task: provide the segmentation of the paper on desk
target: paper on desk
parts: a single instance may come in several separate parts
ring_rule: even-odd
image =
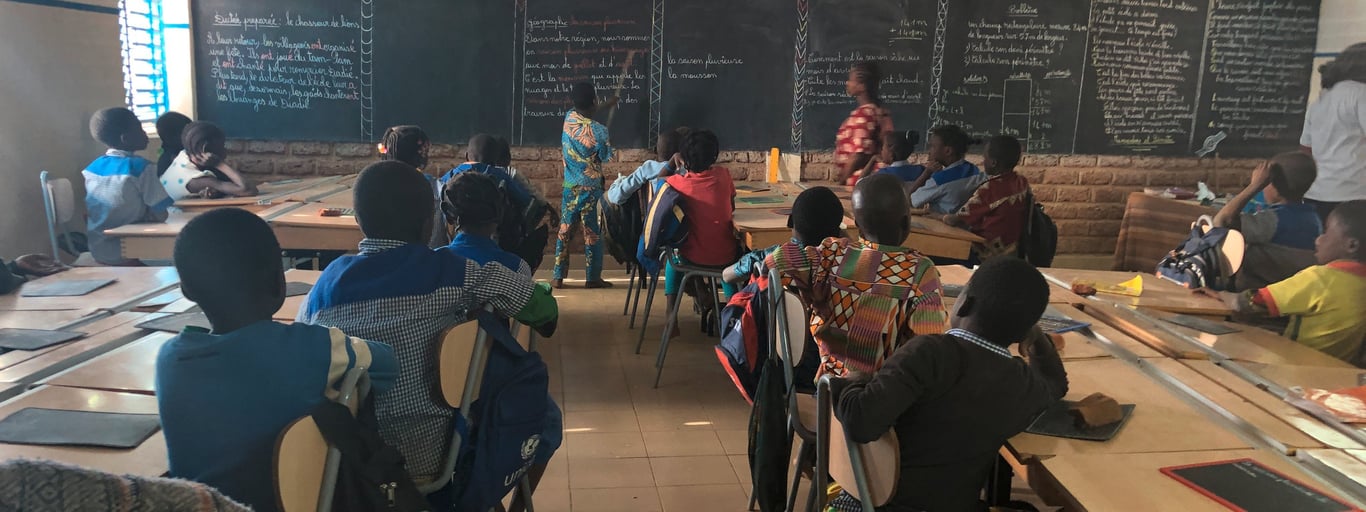
[[[1361,386],[1333,391],[1314,388],[1304,388],[1302,391],[1305,398],[1318,404],[1326,409],[1339,419],[1347,423],[1366,423],[1366,386]]]

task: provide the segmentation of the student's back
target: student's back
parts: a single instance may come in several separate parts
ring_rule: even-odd
[[[128,263],[121,257],[121,247],[118,240],[104,235],[105,230],[140,222],[161,222],[167,218],[167,208],[173,203],[160,183],[153,163],[134,153],[147,148],[148,138],[135,114],[125,108],[109,108],[97,112],[90,121],[90,129],[95,138],[109,147],[105,155],[95,160],[82,173],[86,187],[87,237],[92,256],[101,263],[108,264]]]
[[[731,175],[726,168],[714,165],[719,150],[717,137],[709,131],[702,130],[688,134],[680,144],[680,153],[689,172],[670,176],[664,182],[678,193],[688,233],[679,249],[683,258],[694,265],[722,266],[732,264],[738,256],[733,224],[733,200],[736,193]]]

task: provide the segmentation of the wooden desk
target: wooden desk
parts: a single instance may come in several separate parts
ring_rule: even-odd
[[[125,392],[151,395],[155,390],[155,375],[157,354],[163,345],[175,336],[167,332],[155,332],[108,353],[68,369],[39,382],[46,385]]]
[[[0,310],[26,311],[35,310],[75,310],[106,309],[121,311],[130,309],[148,298],[164,293],[179,283],[178,275],[173,267],[78,267],[67,271],[27,282],[17,291],[0,297]],[[117,279],[114,283],[83,296],[73,297],[22,297],[23,291],[29,287],[44,283],[68,280],[89,280],[94,279]]]
[[[1268,437],[1284,445],[1286,454],[1292,454],[1299,449],[1308,448],[1322,448],[1325,444],[1314,437],[1311,432],[1307,432],[1281,415],[1279,411],[1270,411],[1249,400],[1241,393],[1235,392],[1226,386],[1227,382],[1214,379],[1203,372],[1199,372],[1180,361],[1169,359],[1157,359],[1149,361],[1163,372],[1187,386],[1210,402],[1228,411]],[[1191,361],[1195,362],[1213,366],[1209,361]],[[1328,427],[1319,425],[1323,430]]]
[[[937,265],[936,269],[940,272],[941,284],[963,286],[967,284],[972,275],[973,270],[961,265]],[[1089,300],[1076,294],[1069,289],[1050,282],[1050,292],[1049,303],[1054,304],[1064,304],[1069,305],[1086,304]]]
[[[969,231],[947,225],[937,218],[930,216],[912,216],[912,232],[903,245],[917,250],[925,255],[962,260],[966,260],[970,258],[973,243],[983,243],[984,239]]]
[[[22,311],[0,311],[0,328],[51,329],[58,329],[69,324],[73,323],[94,313],[95,309],[72,309],[68,310]]]
[[[1147,273],[1049,268],[1041,270],[1044,274],[1068,285],[1077,280],[1083,280],[1106,284],[1115,284],[1129,280],[1139,275],[1143,275],[1143,293],[1138,297],[1105,293],[1096,294],[1095,298],[1115,303],[1138,307],[1144,307],[1177,313],[1224,318],[1233,312],[1221,300],[1206,296],[1195,294],[1185,287]]]
[[[1102,392],[1122,403],[1138,404],[1133,415],[1116,437],[1106,442],[1081,441],[1023,433],[1011,439],[1008,444],[1019,460],[1067,454],[1110,454],[1227,449],[1246,449],[1252,447],[1236,434],[1207,418],[1204,414],[1125,362],[1114,359],[1094,359],[1081,361],[1070,361],[1065,364],[1069,380],[1068,400],[1078,400],[1094,392]]]
[[[751,249],[758,249],[789,242],[792,238],[792,228],[787,226],[788,216],[773,212],[776,208],[735,209],[733,218],[736,228],[744,236],[744,240]],[[853,228],[853,220],[846,216],[844,223],[846,227],[846,234],[852,239],[857,239],[858,231]]]
[[[23,458],[46,459],[117,474],[130,474],[150,477],[164,475],[168,470],[167,450],[163,433],[158,431],[136,448],[129,450],[98,448],[0,444],[0,460]],[[0,404],[0,419],[25,408],[32,407],[103,412],[157,414],[158,410],[157,401],[153,396],[52,386],[41,386],[10,400]]]
[[[292,322],[298,317],[296,316],[307,300],[308,295],[298,295],[300,296],[287,297],[281,308],[274,314],[273,318],[278,321]],[[286,282],[300,282],[312,284],[316,283],[322,272],[318,271],[292,269],[285,272]]]
[[[1318,461],[1332,470],[1366,488],[1366,450],[1354,449],[1345,450],[1331,449],[1322,449],[1320,450],[1305,450],[1296,458]]]
[[[1190,225],[1202,215],[1214,215],[1218,208],[1202,206],[1192,201],[1182,201],[1146,195],[1142,192],[1132,192],[1128,198],[1120,229],[1119,237],[1115,251],[1113,269],[1119,270],[1151,272],[1165,255],[1184,241],[1191,231]]]
[[[1235,360],[1268,364],[1336,368],[1351,367],[1347,363],[1268,331],[1251,326],[1222,322],[1215,322],[1240,330],[1238,332],[1217,336],[1176,325],[1160,319],[1172,317],[1172,313],[1140,308],[1140,312],[1153,319],[1144,318],[1120,308],[1099,305],[1087,308],[1087,311],[1163,353],[1181,359],[1210,359],[1210,352]]]
[[[1159,468],[1245,458],[1251,458],[1306,484],[1350,502],[1347,498],[1285,459],[1272,453],[1256,450],[1218,450],[1212,451],[1110,455],[1091,455],[1083,454],[1063,455],[1043,461],[1039,465],[1047,477],[1066,491],[1065,509],[1080,511],[1140,510],[1144,511],[1225,512],[1229,509],[1210,498],[1160,472]]]
[[[319,207],[336,208],[354,208],[354,195],[353,190],[349,188],[343,191],[339,191],[317,198],[315,202]]]
[[[775,209],[792,208],[797,194],[785,194],[776,188],[768,191],[751,193],[741,192],[737,193],[734,204],[736,210],[747,209],[766,209],[770,210]]]
[[[104,231],[106,235],[120,240],[123,257],[128,258],[159,260],[169,260],[173,258],[175,240],[188,222],[201,212],[172,212],[165,223],[131,224]],[[288,202],[253,211],[259,216],[268,221],[274,217],[301,207],[300,203]]]
[[[1074,320],[1091,324],[1091,330],[1093,334],[1102,336],[1140,358],[1159,358],[1163,355],[1135,339],[1119,331],[1081,310],[1070,306],[1055,304],[1051,308]],[[1063,334],[1065,345],[1059,354],[1064,361],[1068,361],[1111,357],[1111,353],[1096,340],[1081,332],[1076,331]],[[1013,350],[1018,350],[1018,345],[1013,345]]]
[[[134,326],[155,316],[143,313],[121,313],[72,329],[79,332],[86,332],[87,337],[33,351],[10,351],[0,354],[0,383],[10,383],[29,384],[124,345],[144,336],[147,332]]]
[[[326,217],[319,215],[320,206],[314,204],[307,204],[273,218],[270,222],[282,249],[289,250],[323,250],[356,251],[363,235],[354,216]]]
[[[1230,391],[1318,441],[1323,445],[1334,448],[1366,448],[1289,403],[1224,368],[1206,360],[1186,360],[1180,362],[1192,370],[1221,385]],[[1364,371],[1353,368],[1333,368],[1237,363],[1272,382],[1283,387],[1299,386],[1333,390],[1356,386],[1358,376]]]
[[[288,197],[293,193],[314,187],[340,182],[346,176],[333,176],[327,177],[310,178],[295,180],[282,180],[258,184],[258,195],[249,197],[229,197],[214,199],[186,199],[176,202],[174,206],[184,211],[197,213],[214,209],[230,207],[240,208],[255,212],[266,210],[280,202],[289,201]]]

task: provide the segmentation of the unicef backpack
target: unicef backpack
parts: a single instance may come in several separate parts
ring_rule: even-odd
[[[1191,235],[1179,246],[1162,259],[1157,266],[1157,275],[1192,289],[1203,288],[1224,291],[1232,291],[1234,283],[1233,276],[1240,267],[1245,246],[1241,232],[1213,226],[1209,216],[1203,216],[1192,225]]]
[[[532,466],[547,420],[549,379],[546,365],[538,353],[525,351],[514,339],[504,322],[489,312],[481,310],[477,314],[477,320],[491,340],[487,364],[479,398],[471,406],[471,431],[467,442],[463,443],[454,478],[456,487],[455,510],[488,511],[513,489]]]

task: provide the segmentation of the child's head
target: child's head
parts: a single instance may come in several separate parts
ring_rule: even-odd
[[[1048,284],[1036,268],[1023,260],[1009,257],[992,259],[978,268],[957,298],[951,316],[951,325],[966,330],[1002,346],[1021,341],[1041,317],[1047,306],[1049,295]]]
[[[679,145],[679,151],[685,167],[690,172],[705,172],[715,164],[719,155],[719,141],[715,134],[709,130],[694,130],[683,137]]]
[[[215,124],[201,121],[192,123],[186,126],[182,133],[182,146],[192,162],[202,169],[211,169],[216,167],[226,159],[227,155],[225,133]]]
[[[1021,142],[1013,136],[999,135],[989,139],[986,146],[983,167],[987,174],[994,176],[1011,171],[1019,164],[1022,154]]]
[[[1366,261],[1366,222],[1366,200],[1354,200],[1339,204],[1328,217],[1323,234],[1316,239],[1315,252],[1318,263],[1325,264],[1338,260],[1347,260]]]
[[[1351,45],[1339,54],[1334,60],[1324,64],[1319,69],[1321,76],[1321,85],[1323,89],[1328,89],[1342,81],[1354,81],[1366,84],[1366,42]]]
[[[1296,151],[1282,153],[1275,156],[1268,162],[1268,171],[1271,177],[1271,182],[1263,191],[1267,203],[1275,204],[1287,202],[1294,203],[1302,202],[1304,196],[1317,177],[1316,163],[1312,157],[1301,152]]]
[[[129,109],[121,107],[101,109],[93,115],[90,121],[90,131],[93,137],[98,141],[113,149],[134,152],[146,149],[149,143],[149,139],[136,115]]]
[[[425,177],[412,166],[398,161],[381,161],[367,166],[359,175],[353,189],[356,218],[365,237],[423,244],[427,243],[433,226],[434,209],[431,186]]]
[[[880,158],[883,163],[890,164],[907,160],[913,152],[916,145],[919,141],[919,133],[915,131],[909,131],[904,133],[898,132],[887,133],[884,137]]]
[[[846,93],[851,96],[856,96],[866,95],[874,99],[878,98],[881,78],[881,71],[877,63],[869,61],[864,61],[855,64],[851,67],[846,85]]]
[[[581,82],[573,85],[571,91],[571,98],[574,108],[585,115],[591,115],[595,112],[597,105],[597,93],[594,84],[586,82]]]
[[[802,192],[794,201],[788,224],[794,231],[794,235],[804,246],[816,246],[828,237],[842,238],[845,234],[841,228],[844,215],[843,205],[833,191],[825,187],[813,187]]]
[[[503,136],[495,136],[495,141],[498,145],[498,155],[493,164],[500,167],[510,168],[512,164],[511,146],[507,138]]]
[[[944,165],[949,165],[963,159],[971,142],[971,137],[960,127],[953,125],[938,126],[931,130],[927,148],[927,152],[932,160]]]
[[[667,162],[671,159],[673,155],[679,153],[679,148],[682,136],[679,130],[669,130],[660,133],[657,138],[656,153],[656,161],[663,162]]]
[[[156,121],[156,131],[161,142],[163,150],[167,152],[177,152],[183,149],[182,136],[184,129],[193,121],[188,117],[179,113],[171,111],[160,116]]]
[[[911,229],[910,204],[900,179],[893,174],[875,174],[858,181],[852,196],[855,220],[864,238],[875,243],[896,246],[902,244],[909,235]]]
[[[182,291],[185,297],[197,303],[217,330],[223,328],[223,322],[232,322],[239,325],[251,321],[268,320],[283,304],[285,297],[285,281],[281,260],[281,250],[272,229],[260,216],[240,209],[224,208],[209,211],[195,217],[186,224],[176,239],[174,250],[174,263],[180,277]]]
[[[458,174],[446,183],[442,192],[442,210],[447,223],[459,230],[475,235],[491,237],[497,232],[498,224],[502,220],[506,203],[504,194],[494,179],[482,173],[465,172]]]
[[[387,161],[394,160],[406,163],[420,170],[426,167],[429,161],[429,154],[431,146],[430,138],[421,127],[414,125],[402,125],[392,127],[386,130],[379,145],[380,159]]]
[[[493,165],[496,165],[501,156],[501,148],[497,139],[489,134],[480,133],[473,136],[468,142],[466,152],[467,161]]]

